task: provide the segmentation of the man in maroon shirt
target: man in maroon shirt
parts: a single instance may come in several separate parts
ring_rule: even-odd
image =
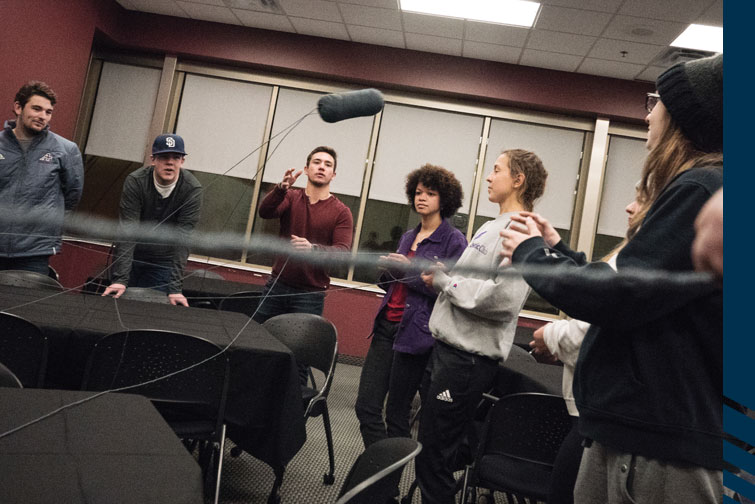
[[[285,172],[282,182],[276,185],[265,197],[259,206],[259,216],[265,219],[280,218],[280,237],[290,239],[291,246],[300,251],[315,250],[325,250],[350,251],[352,242],[353,220],[350,209],[330,193],[330,184],[336,174],[337,154],[331,147],[320,146],[314,149],[307,158],[306,166],[301,170],[290,169]],[[274,316],[285,313],[305,313],[322,314],[325,294],[330,282],[327,270],[322,267],[288,259],[284,254],[276,258],[270,278],[262,295],[267,296],[253,319],[260,323]],[[308,180],[305,190],[291,187],[302,173],[306,174]]]

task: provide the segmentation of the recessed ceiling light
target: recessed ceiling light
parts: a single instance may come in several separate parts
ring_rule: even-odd
[[[670,44],[672,46],[721,53],[723,52],[723,28],[719,27],[695,24],[691,24],[679,37]]]
[[[400,0],[400,7],[403,11],[442,16],[494,23],[526,27],[532,27],[538,14],[540,3],[522,0]]]

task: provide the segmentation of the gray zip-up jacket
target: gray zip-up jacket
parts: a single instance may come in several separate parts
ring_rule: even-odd
[[[46,128],[32,140],[25,154],[13,131],[17,121],[6,121],[3,129],[0,133],[0,216],[0,257],[18,257],[59,254],[61,243],[61,233],[65,212],[74,209],[80,200],[83,188],[84,173],[82,157],[76,144],[50,131]]]
[[[492,276],[482,273],[455,273],[459,267],[477,266],[483,268],[496,268],[500,262],[501,238],[499,233],[508,226],[512,213],[504,213],[492,221],[487,222],[480,227],[466,249],[449,274],[439,271],[434,275],[433,287],[439,292],[429,323],[430,330],[435,338],[463,351],[488,357],[497,360],[505,360],[508,356],[514,337],[519,314],[530,289],[521,276],[503,275]]]

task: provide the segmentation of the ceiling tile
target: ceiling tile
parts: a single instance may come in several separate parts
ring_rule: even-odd
[[[643,44],[633,42],[608,39],[599,39],[589,53],[588,57],[609,60],[614,60],[629,63],[636,63],[645,65],[650,64],[656,56],[667,48],[667,46]],[[621,53],[626,50],[626,54]]]
[[[605,12],[616,12],[624,0],[541,0],[541,4],[553,5],[572,8]]]
[[[437,53],[461,56],[462,41],[458,39],[447,38],[421,34],[405,33],[406,45],[408,49]]]
[[[336,3],[322,0],[276,0],[288,15],[293,17],[336,22],[343,22]]]
[[[404,30],[407,32],[448,37],[449,38],[462,38],[464,33],[464,21],[461,19],[437,16],[431,16],[412,13],[403,13]]]
[[[283,15],[278,15],[262,12],[237,9],[232,9],[234,13],[239,19],[244,26],[278,31],[293,32],[295,31],[288,17]]]
[[[462,54],[464,57],[495,61],[516,64],[522,51],[521,47],[514,47],[470,41],[464,41]]]
[[[646,69],[638,75],[637,75],[636,79],[641,80],[652,82],[655,82],[657,78],[662,72],[666,70],[666,68],[653,66]]]
[[[223,0],[184,0],[188,3],[195,3],[207,5],[212,5],[216,6],[225,7],[226,6]]]
[[[394,47],[405,48],[404,34],[400,31],[388,30],[377,28],[351,25],[347,28],[353,42],[357,42]]]
[[[605,76],[632,80],[646,68],[642,65],[613,61],[599,60],[601,59],[586,58],[577,70],[580,73]]]
[[[465,39],[480,42],[519,47],[523,46],[530,30],[525,28],[496,24],[486,23],[471,21],[465,21]]]
[[[340,12],[346,24],[380,28],[391,30],[402,30],[400,13],[396,10],[384,9],[357,5],[349,4],[340,4]]]
[[[583,56],[587,54],[594,43],[596,39],[595,37],[542,30],[532,30],[526,46],[527,48],[550,52],[562,53]]]
[[[664,20],[676,21],[690,23],[697,19],[699,15],[705,11],[709,4],[710,0],[632,0],[624,3],[618,12],[621,14]]]
[[[283,14],[283,10],[274,2],[268,2],[265,0],[221,0],[230,8],[248,10],[265,12],[277,14]]]
[[[582,56],[563,54],[541,51],[530,49],[524,49],[519,63],[522,65],[545,68],[564,71],[575,71],[583,58]]]
[[[398,11],[398,4],[397,0],[338,0],[339,4],[355,4],[368,6],[373,7],[386,8],[393,9]]]
[[[188,14],[173,0],[131,0],[131,2],[135,8],[141,11],[165,15],[171,16],[188,17]]]
[[[535,26],[538,29],[597,36],[601,34],[613,15],[609,13],[566,8],[548,5],[543,5]]]
[[[229,8],[203,4],[194,3],[183,1],[179,1],[178,4],[194,19],[198,19],[221,23],[241,25],[241,23]]]
[[[723,0],[718,0],[713,4],[694,21],[694,23],[723,27]]]
[[[602,36],[606,38],[617,39],[649,44],[668,45],[680,34],[684,31],[688,25],[683,23],[630,16],[617,15],[609,24]]]
[[[301,34],[345,40],[349,40],[349,36],[344,25],[340,23],[335,23],[326,21],[292,17],[289,18],[297,32]]]

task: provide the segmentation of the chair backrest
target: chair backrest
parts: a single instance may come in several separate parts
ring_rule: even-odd
[[[522,347],[516,345],[512,345],[510,352],[505,362],[516,361],[523,361],[535,363],[537,362],[534,356]]]
[[[44,380],[48,351],[48,340],[40,328],[31,322],[17,315],[0,312],[0,362],[4,363],[15,375],[25,387],[42,387]]]
[[[404,466],[419,454],[422,448],[420,443],[410,438],[386,438],[371,444],[357,459],[352,466],[341,488],[336,504],[382,503],[393,497],[398,485]]]
[[[193,277],[202,278],[215,279],[224,280],[224,277],[219,273],[215,271],[206,269],[196,269],[187,274],[187,278],[189,276]]]
[[[0,270],[0,284],[4,285],[20,287],[27,287],[54,290],[61,291],[66,290],[59,282],[49,276],[32,271],[20,270]]]
[[[128,287],[124,292],[124,293],[121,297],[125,299],[156,303],[166,304],[169,303],[169,299],[166,293],[152,288],[136,287]]]
[[[298,364],[312,367],[324,373],[326,377],[331,375],[337,359],[337,331],[334,325],[326,319],[318,315],[302,313],[292,313],[274,316],[263,323],[263,327],[292,351]]]
[[[250,317],[253,316],[259,304],[262,295],[260,291],[240,291],[232,294],[222,299],[217,308],[222,311],[230,311],[244,314]]]
[[[23,388],[22,384],[16,375],[2,363],[0,363],[0,387],[17,388]]]
[[[221,426],[228,386],[228,358],[226,353],[217,355],[221,348],[216,344],[199,337],[166,331],[152,330],[132,330],[109,334],[98,341],[90,354],[85,373],[82,389],[100,391],[145,383],[122,392],[140,394],[150,398],[163,414],[165,410],[187,412],[194,416],[215,420],[217,429]],[[190,367],[195,366],[164,379],[151,381]],[[203,364],[193,366],[207,359]]]
[[[504,455],[529,462],[552,466],[561,444],[572,427],[572,421],[562,397],[550,394],[528,392],[507,395],[502,397],[490,408],[483,432],[481,444],[478,450],[477,459],[489,454]]]

